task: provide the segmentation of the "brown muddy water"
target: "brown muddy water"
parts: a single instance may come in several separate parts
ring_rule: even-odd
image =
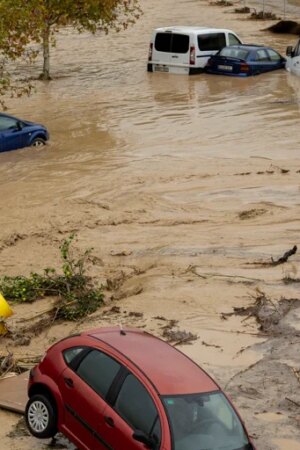
[[[290,369],[300,365],[295,347],[296,337],[277,343],[275,351],[266,336],[259,335],[256,322],[238,317],[221,320],[221,313],[231,312],[233,307],[251,304],[259,288],[275,301],[283,297],[298,298],[297,284],[283,285],[283,275],[298,277],[299,257],[297,253],[287,264],[271,268],[252,263],[280,256],[298,242],[300,227],[300,131],[300,81],[283,70],[248,79],[234,79],[203,74],[191,77],[147,73],[145,69],[150,35],[154,27],[176,24],[224,27],[235,30],[244,41],[268,44],[284,54],[286,46],[295,43],[296,36],[273,35],[261,30],[272,23],[246,20],[245,16],[233,14],[233,8],[221,8],[202,1],[147,0],[143,2],[144,15],[133,28],[117,35],[100,36],[78,35],[70,30],[62,32],[52,59],[53,82],[38,82],[33,97],[8,101],[9,113],[46,124],[51,134],[51,143],[43,150],[29,149],[0,154],[1,275],[27,274],[51,266],[59,266],[58,246],[61,240],[75,230],[80,248],[93,247],[101,263],[90,272],[103,282],[108,278],[122,279],[121,292],[106,303],[120,306],[119,314],[103,314],[100,310],[86,323],[56,325],[39,337],[33,338],[29,347],[11,348],[16,354],[41,355],[51,343],[75,330],[112,323],[140,326],[160,335],[165,320],[178,320],[177,328],[197,334],[197,342],[180,348],[208,370],[232,395],[260,450],[300,450],[299,411],[285,399],[292,396],[299,386]],[[0,412],[0,436],[5,449],[45,448],[45,444],[28,437],[14,438],[5,437],[17,419],[14,415]],[[17,307],[10,326],[17,327],[22,318],[29,318],[46,306],[42,303]],[[289,17],[298,20],[299,8],[287,6]],[[293,392],[282,394],[284,379]],[[277,366],[262,362],[272,354]],[[36,78],[40,70],[37,65],[29,74]],[[290,323],[297,324],[296,312],[290,319]]]

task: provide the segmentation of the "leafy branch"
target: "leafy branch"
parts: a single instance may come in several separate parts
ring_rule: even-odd
[[[31,271],[29,278],[21,275],[12,277],[6,276],[0,278],[0,290],[6,299],[18,302],[32,302],[40,298],[51,296],[57,297],[57,301],[55,305],[55,319],[77,320],[95,311],[103,302],[103,287],[94,286],[91,278],[86,275],[86,268],[87,262],[94,262],[91,254],[93,249],[87,249],[77,257],[73,256],[72,245],[76,235],[72,234],[62,242],[59,248],[62,262],[62,270],[63,274],[59,274],[54,268],[45,268],[42,275]]]

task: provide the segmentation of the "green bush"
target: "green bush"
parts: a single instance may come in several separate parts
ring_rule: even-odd
[[[67,320],[76,320],[85,316],[95,311],[103,302],[103,286],[98,287],[93,284],[91,278],[86,275],[85,270],[87,261],[92,259],[91,255],[92,249],[87,250],[76,258],[72,255],[71,248],[75,235],[71,234],[68,238],[64,240],[60,246],[60,251],[62,262],[62,270],[63,274],[58,274],[54,268],[45,268],[42,275],[37,273],[31,273],[29,277],[21,276],[9,277],[11,276],[3,276],[0,280],[0,290],[6,299],[18,302],[32,302],[40,298],[47,296],[53,296],[58,298],[56,307],[55,317]]]

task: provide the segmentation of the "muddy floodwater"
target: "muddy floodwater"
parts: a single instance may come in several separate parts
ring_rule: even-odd
[[[85,322],[54,325],[38,336],[31,336],[31,344],[24,347],[3,339],[0,352],[7,348],[17,355],[40,356],[50,344],[74,331],[100,325],[117,324],[139,326],[161,337],[165,323],[172,323],[175,329],[195,334],[198,340],[178,347],[204,367],[233,398],[259,450],[300,450],[300,405],[299,310],[295,308],[285,316],[279,332],[272,335],[261,333],[255,319],[242,316],[225,316],[235,308],[249,306],[262,291],[275,305],[281,298],[299,299],[299,283],[283,283],[284,276],[300,281],[298,252],[284,264],[271,266],[256,263],[278,258],[300,241],[300,79],[282,70],[247,79],[240,79],[202,74],[190,77],[146,72],[149,38],[154,27],[169,25],[203,25],[233,29],[246,42],[268,44],[284,55],[286,47],[295,43],[297,36],[272,34],[261,30],[274,23],[249,20],[243,15],[234,14],[233,7],[218,7],[201,0],[148,0],[142,2],[144,14],[135,26],[122,33],[105,36],[78,35],[69,28],[61,33],[51,59],[53,82],[36,82],[36,93],[29,98],[8,101],[9,113],[47,125],[51,136],[50,144],[43,150],[27,149],[0,154],[0,230],[1,275],[27,275],[50,266],[59,267],[59,243],[75,231],[80,249],[93,247],[99,263],[90,268],[91,274],[105,285],[107,279],[116,280],[116,292],[106,294],[106,305]],[[11,413],[0,412],[0,436],[3,449],[44,449],[46,444],[26,436],[7,437],[19,418]],[[47,307],[46,300],[34,304],[17,306],[9,323],[12,328]],[[286,16],[298,20],[300,8],[287,5]],[[37,77],[40,69],[37,64],[28,74]],[[274,6],[279,15],[282,5],[278,3]]]

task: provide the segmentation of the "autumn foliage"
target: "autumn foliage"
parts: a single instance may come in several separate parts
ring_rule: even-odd
[[[43,54],[43,70],[41,78],[50,80],[50,46],[55,44],[55,36],[61,27],[71,26],[79,32],[88,31],[94,33],[101,31],[107,33],[111,30],[118,31],[125,29],[139,18],[141,11],[138,0],[0,0],[0,98],[8,89],[17,94],[30,91],[30,85],[23,83],[19,92],[17,86],[7,67],[7,63],[23,57],[29,64],[37,55],[37,51],[29,50],[29,43],[40,43]]]

